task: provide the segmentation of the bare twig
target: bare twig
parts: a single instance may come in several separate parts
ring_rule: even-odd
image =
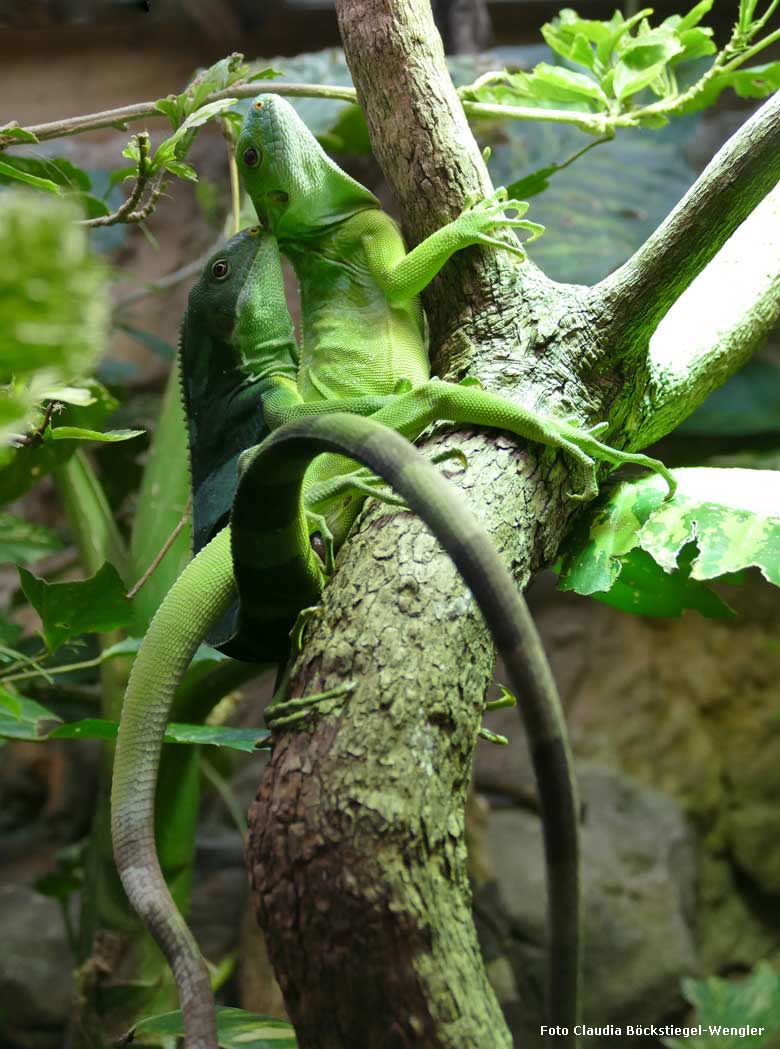
[[[45,410],[43,419],[39,425],[28,434],[21,435],[17,435],[13,443],[19,447],[32,447],[40,444],[43,440],[44,434],[51,421],[53,415],[62,409],[62,404],[56,401],[50,401]]]
[[[173,544],[188,520],[190,513],[192,500],[191,495],[188,499],[183,515],[165,542],[160,550],[146,570],[140,578],[128,592],[126,596],[128,600],[132,599],[149,579],[161,562]]]
[[[161,172],[152,185],[152,188],[145,204],[128,215],[124,221],[127,223],[138,223],[142,222],[150,216],[154,210],[160,197],[164,191],[167,183],[164,172]]]
[[[127,223],[139,220],[134,216],[149,179],[150,175],[150,165],[149,161],[150,147],[150,140],[148,132],[142,131],[135,137],[138,148],[138,160],[136,180],[132,192],[119,208],[111,214],[81,221],[79,224],[91,228],[104,227],[120,223]]]

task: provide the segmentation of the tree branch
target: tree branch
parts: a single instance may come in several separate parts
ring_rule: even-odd
[[[662,437],[682,421],[716,388],[745,363],[780,319],[780,185],[767,195],[662,320],[650,342],[646,386],[639,413],[643,421],[632,440],[632,447],[642,447]]]
[[[51,139],[75,135],[110,127],[126,131],[128,123],[151,118],[169,119],[157,107],[156,101],[147,101],[96,113],[66,118],[35,125],[26,126],[25,130],[34,134],[39,142]],[[290,83],[273,85],[274,93],[291,97],[315,97],[354,102],[356,97],[353,89],[349,88]],[[204,98],[203,104],[227,98],[252,98],[264,88],[256,82],[246,84],[236,84],[220,92],[212,93]],[[20,142],[10,137],[4,138],[0,127],[0,149]],[[19,127],[18,123],[12,121],[7,128]]]
[[[138,149],[138,160],[136,181],[132,191],[125,201],[111,214],[81,221],[77,224],[92,228],[103,227],[124,222],[128,223],[140,220],[134,217],[135,210],[138,206],[150,176],[149,156],[150,152],[150,140],[148,132],[139,132],[136,138]]]
[[[645,243],[625,264],[593,289],[593,301],[606,315],[611,340],[621,346],[624,359],[628,360],[645,350],[651,334],[667,311],[717,253],[737,228],[780,179],[780,92],[776,92],[724,145],[677,206]]]

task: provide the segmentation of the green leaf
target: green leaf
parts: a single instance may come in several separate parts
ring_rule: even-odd
[[[87,407],[95,403],[95,398],[91,390],[87,387],[69,386],[57,386],[42,391],[40,400],[82,407]]]
[[[606,38],[598,42],[597,51],[599,59],[606,65],[613,52],[619,53],[626,46],[624,41],[634,26],[641,22],[648,16],[653,13],[653,9],[641,9],[625,21],[620,11],[616,10],[609,22],[610,32]]]
[[[164,165],[166,170],[178,177],[191,181],[198,181],[198,175],[194,168],[182,161],[174,160],[168,160]]]
[[[762,1049],[772,1044],[780,1024],[780,975],[768,962],[760,961],[747,978],[730,980],[713,977],[701,981],[689,979],[681,981],[685,998],[696,1008],[696,1019],[689,1027],[701,1025],[704,1032],[682,1039],[662,1039],[663,1044],[671,1049]]]
[[[143,575],[183,517],[190,494],[187,437],[176,362],[171,370],[138,495],[138,506],[132,526],[130,579],[138,579]],[[153,614],[191,556],[191,529],[188,521],[152,575],[133,600],[134,633],[144,634]]]
[[[594,108],[603,109],[608,104],[602,87],[588,76],[568,70],[561,66],[550,66],[542,62],[530,73],[511,73],[507,71],[485,74],[474,84],[460,89],[461,96],[466,99],[493,104],[526,107],[550,107],[571,109],[580,112],[592,112]]]
[[[18,696],[0,687],[0,709],[6,711],[14,718],[18,720],[21,716],[22,712],[22,705]]]
[[[729,618],[735,614],[716,593],[700,582],[690,579],[690,564],[696,553],[695,544],[689,544],[681,551],[679,569],[668,575],[644,550],[633,549],[622,558],[620,575],[606,593],[592,593],[592,597],[602,603],[630,614],[664,618],[680,616],[687,609],[695,610],[707,618]]]
[[[253,1014],[237,1008],[217,1007],[218,1044],[222,1049],[298,1049],[293,1027],[289,1022]],[[184,1034],[181,1012],[177,1011],[141,1020],[135,1027],[136,1034],[144,1034],[179,1036]]]
[[[65,723],[56,714],[30,699],[8,692],[0,687],[0,738],[26,739],[30,741],[78,739],[114,740],[117,735],[119,722],[109,719],[91,718]],[[259,728],[181,724],[171,722],[165,730],[164,741],[170,744],[213,746],[248,753],[269,747],[270,731]]]
[[[372,151],[368,130],[364,115],[359,105],[349,105],[340,110],[331,128],[327,131],[320,133],[317,138],[321,145],[330,152],[355,155],[370,155]]]
[[[45,439],[54,441],[65,440],[111,442],[124,441],[141,435],[146,431],[125,429],[100,432],[82,428],[67,426],[58,426],[47,429]]]
[[[13,167],[17,171],[48,182],[60,187],[64,190],[79,191],[86,193],[91,189],[91,180],[88,173],[65,158],[59,157],[29,156],[14,156],[6,154],[3,159],[3,164]],[[0,182],[6,181],[5,177],[0,176]]]
[[[0,739],[11,739],[31,741],[35,742],[44,739],[61,723],[62,719],[32,699],[12,693],[0,688],[0,693],[6,697],[6,702],[0,705]],[[7,696],[13,701],[16,708],[15,713],[11,710],[7,701]]]
[[[553,66],[546,63],[539,63],[534,69],[529,79],[534,86],[538,97],[544,96],[552,102],[594,102],[601,108],[606,107],[607,101],[601,86],[588,76],[559,66]]]
[[[544,40],[553,51],[570,61],[593,70],[597,61],[593,48],[584,34],[569,27],[564,24],[554,22],[542,26],[541,31]]]
[[[55,551],[63,548],[64,544],[58,535],[45,527],[31,523],[7,513],[0,513],[0,563],[25,563],[32,562]]]
[[[780,60],[767,64],[735,70],[718,78],[719,83],[725,79],[725,86],[731,87],[740,98],[763,98],[780,88]]]
[[[512,183],[507,188],[508,197],[525,199],[541,193],[549,187],[549,179],[559,168],[557,164],[551,164],[536,171]]]
[[[117,169],[110,173],[108,180],[108,187],[109,189],[118,183],[137,175],[137,165],[135,166],[130,166]]]
[[[66,442],[50,443],[46,442],[39,445],[9,450],[9,459],[0,465],[0,504],[10,503],[21,496],[50,473],[70,456],[77,446]]]
[[[0,659],[2,659],[4,654],[11,652],[11,661],[15,661],[19,658],[24,658],[22,654],[9,649],[6,647],[16,643],[23,631],[20,625],[0,615]]]
[[[0,128],[0,143],[31,143],[38,142],[37,136],[31,131],[22,127],[11,127],[7,125]]]
[[[687,15],[683,16],[677,29],[683,31],[688,30],[698,25],[701,20],[713,7],[714,0],[700,0],[691,10]]]
[[[674,471],[680,486],[673,500],[664,501],[664,484],[656,476],[622,484],[600,499],[589,516],[571,538],[561,576],[561,587],[585,594],[610,591],[621,575],[629,553],[637,549],[645,551],[668,574],[688,564],[680,555],[686,545],[695,543],[698,553],[690,562],[690,580],[712,580],[756,565],[768,581],[780,586],[780,473],[736,468],[693,468]]]
[[[670,65],[674,66],[684,61],[692,61],[713,54],[717,51],[717,47],[711,38],[713,31],[707,28],[697,28],[684,31],[678,31],[677,35],[682,47],[682,51],[671,59]]]
[[[622,101],[639,92],[652,84],[673,57],[683,52],[683,45],[671,31],[660,27],[639,37],[624,49],[615,69],[613,84],[613,90],[616,97]]]
[[[247,82],[252,82],[262,80],[268,80],[283,76],[284,76],[284,73],[271,67],[265,67],[253,73],[246,78]]]
[[[129,626],[132,614],[131,603],[125,598],[125,588],[115,568],[107,561],[95,575],[85,581],[58,583],[48,583],[22,568],[18,568],[22,590],[41,618],[45,640],[50,651],[54,651],[67,641],[86,633],[101,633]]]
[[[54,181],[31,174],[5,161],[0,160],[0,182],[6,182],[16,181],[24,183],[35,188],[56,194],[61,194],[61,189]]]
[[[66,194],[66,199],[75,203],[83,210],[84,216],[88,219],[101,217],[110,214],[110,210],[105,201],[91,193],[82,192]]]
[[[235,105],[238,100],[234,98],[228,98],[215,101],[202,106],[187,117],[170,137],[162,142],[155,152],[152,162],[152,170],[159,170],[167,167],[171,160],[181,159],[180,152],[185,154],[190,140],[185,143],[185,138],[192,132],[219,114]]]

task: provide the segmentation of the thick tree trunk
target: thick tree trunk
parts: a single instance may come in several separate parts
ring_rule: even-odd
[[[250,817],[249,864],[258,913],[301,1049],[465,1049],[509,1046],[511,1039],[485,974],[471,918],[464,838],[464,807],[484,696],[493,668],[493,648],[482,619],[450,562],[419,522],[409,514],[374,505],[344,550],[294,671],[290,695],[312,694],[351,680],[356,687],[348,699],[323,706],[295,732],[279,738]],[[436,373],[455,377],[469,370],[486,386],[547,413],[575,414],[587,424],[614,415],[635,425],[642,391],[626,379],[606,339],[608,306],[585,289],[553,284],[529,262],[519,264],[510,254],[470,250],[452,260],[426,293]],[[339,0],[337,5],[344,45],[378,158],[401,202],[407,239],[414,244],[461,211],[467,194],[490,192],[488,176],[450,80],[427,0]],[[531,572],[552,559],[576,506],[565,495],[572,486],[565,461],[499,434],[473,433],[425,442],[431,453],[454,441],[467,456],[468,467],[448,470],[523,586]],[[614,427],[609,441],[624,445],[627,436]]]

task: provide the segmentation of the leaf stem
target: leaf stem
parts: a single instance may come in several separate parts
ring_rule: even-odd
[[[45,668],[41,667],[37,669],[13,674],[0,676],[0,683],[4,684],[11,682],[39,677],[43,677],[49,679],[57,675],[98,667],[105,661],[105,656],[102,654],[94,658],[76,663]]]
[[[173,544],[188,520],[190,514],[192,499],[190,495],[183,514],[171,533],[166,540],[158,553],[143,574],[128,592],[126,596],[128,600],[131,600],[148,580],[159,565]]]

